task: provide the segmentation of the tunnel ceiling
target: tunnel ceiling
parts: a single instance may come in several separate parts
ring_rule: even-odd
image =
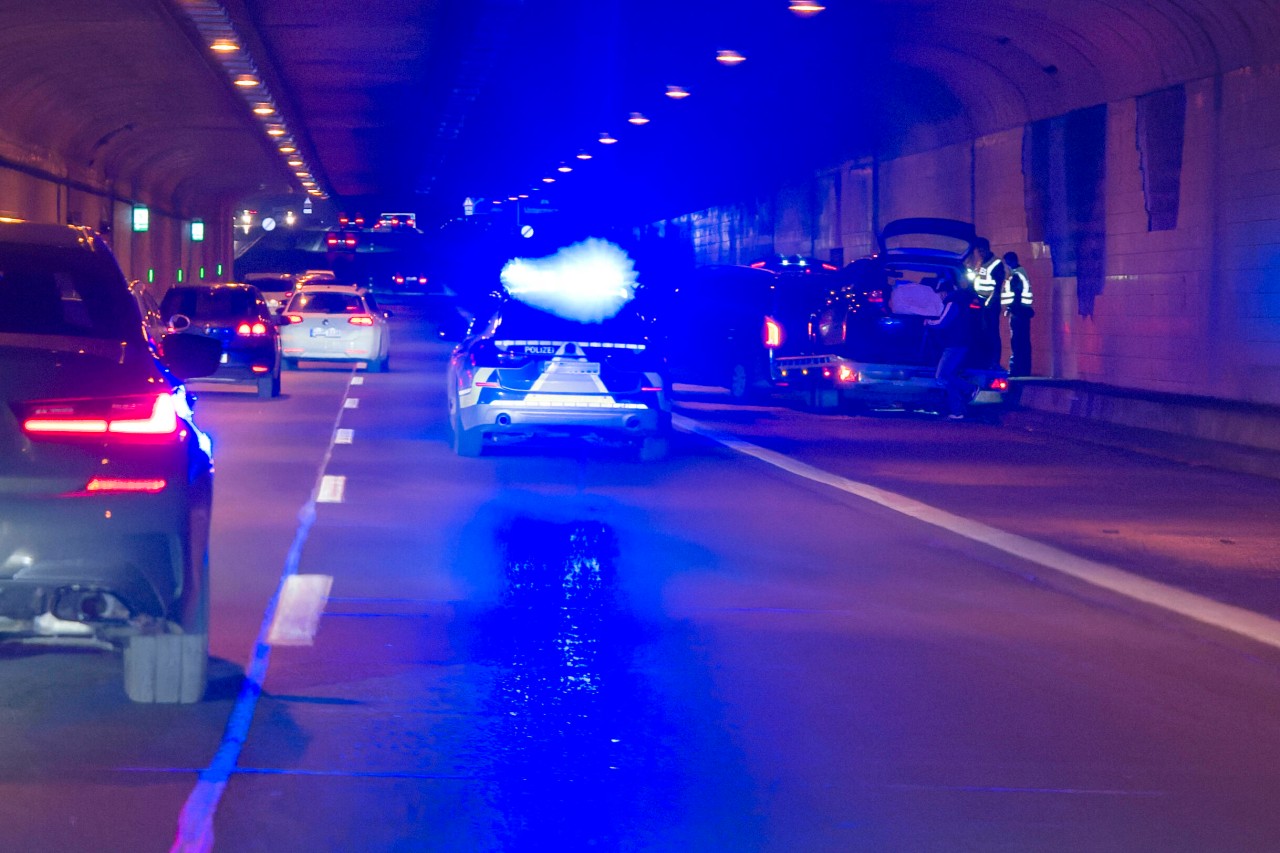
[[[887,155],[1000,130],[1033,120],[1276,59],[1280,52],[1280,0],[857,0],[827,0],[828,10],[805,20],[788,13],[786,0],[398,0],[328,3],[309,0],[222,0],[218,7],[235,26],[323,187],[346,209],[413,209],[425,216],[456,215],[464,197],[492,199],[535,189],[558,206],[617,211],[619,216],[659,216],[695,209],[823,166],[875,152]],[[249,198],[300,190],[192,21],[193,10],[211,0],[43,0],[0,3],[0,51],[7,69],[0,95],[2,154],[12,163],[66,162],[66,173],[187,208],[213,197]],[[722,67],[713,58],[729,48],[747,57],[740,66]],[[693,94],[679,103],[663,96],[667,85],[682,85]],[[633,110],[653,119],[643,128],[626,123]],[[604,130],[621,140],[612,147],[597,142]],[[598,156],[585,165],[574,158],[581,149]],[[563,161],[576,169],[568,176],[554,171]]]

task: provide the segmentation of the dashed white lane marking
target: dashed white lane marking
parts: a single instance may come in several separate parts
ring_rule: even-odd
[[[293,646],[312,645],[324,609],[332,586],[333,576],[314,574],[294,574],[285,579],[267,638],[268,644],[274,646],[288,645]]]
[[[354,386],[360,385],[364,385],[364,377],[359,375],[355,375],[351,377],[350,384]]]
[[[334,441],[335,444],[344,445],[349,445],[353,443],[354,435],[354,430],[349,428],[342,428],[337,430]]]
[[[353,409],[358,408],[359,402],[359,398],[352,398],[348,397],[344,402],[344,408],[349,409]]]
[[[346,477],[341,475],[323,475],[316,499],[316,503],[341,503],[344,497]]]
[[[1017,557],[1121,595],[1251,639],[1280,649],[1280,622],[1256,612],[1224,603],[1169,585],[1138,576],[1112,566],[1079,557],[1054,547],[959,516],[896,493],[842,477],[715,430],[695,420],[676,414],[672,422],[682,429],[709,438],[731,449],[811,481],[824,484]]]
[[[269,664],[271,646],[267,639],[281,593],[289,577],[296,575],[303,547],[316,518],[315,507],[324,478],[324,472],[332,457],[333,439],[343,412],[339,408],[330,442],[317,469],[317,477],[311,495],[298,514],[298,526],[282,570],[281,581],[267,605],[236,701],[229,715],[224,734],[208,766],[202,770],[180,813],[171,853],[210,853],[214,844],[213,820],[228,781],[236,767],[253,719],[257,700],[262,692]]]

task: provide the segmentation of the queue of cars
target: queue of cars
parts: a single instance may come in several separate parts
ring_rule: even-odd
[[[209,537],[214,475],[212,444],[196,423],[188,381],[250,382],[261,397],[278,397],[286,344],[293,350],[288,363],[307,358],[369,361],[371,370],[386,370],[389,344],[385,316],[359,287],[333,284],[290,284],[286,305],[300,318],[272,311],[263,292],[250,283],[189,284],[171,288],[159,302],[141,282],[129,283],[103,237],[85,227],[0,220],[0,563],[0,642],[115,649],[123,656],[123,689],[131,701],[147,703],[191,703],[201,700],[207,687],[210,602]],[[331,317],[309,325],[306,318],[317,304],[336,301],[343,304],[337,335],[327,331]],[[323,348],[337,340],[339,351]]]

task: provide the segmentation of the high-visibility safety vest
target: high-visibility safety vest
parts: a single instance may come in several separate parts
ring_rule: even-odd
[[[983,305],[990,304],[995,295],[996,283],[992,274],[995,268],[1002,263],[1002,259],[993,256],[990,260],[978,266],[973,272],[973,288]]]
[[[1024,268],[1020,266],[1010,270],[1002,289],[1001,298],[1001,304],[1006,310],[1016,303],[1023,307],[1032,307],[1033,301],[1032,289],[1028,275]]]

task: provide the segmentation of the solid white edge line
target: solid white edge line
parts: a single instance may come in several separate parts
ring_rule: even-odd
[[[957,515],[896,493],[825,471],[768,449],[717,431],[693,419],[673,414],[673,424],[681,429],[713,440],[735,451],[803,478],[826,485],[1025,560],[1121,595],[1248,638],[1280,649],[1280,622],[1254,611],[1217,601],[1183,589],[1136,575],[1109,565],[1077,556],[1052,546]]]

